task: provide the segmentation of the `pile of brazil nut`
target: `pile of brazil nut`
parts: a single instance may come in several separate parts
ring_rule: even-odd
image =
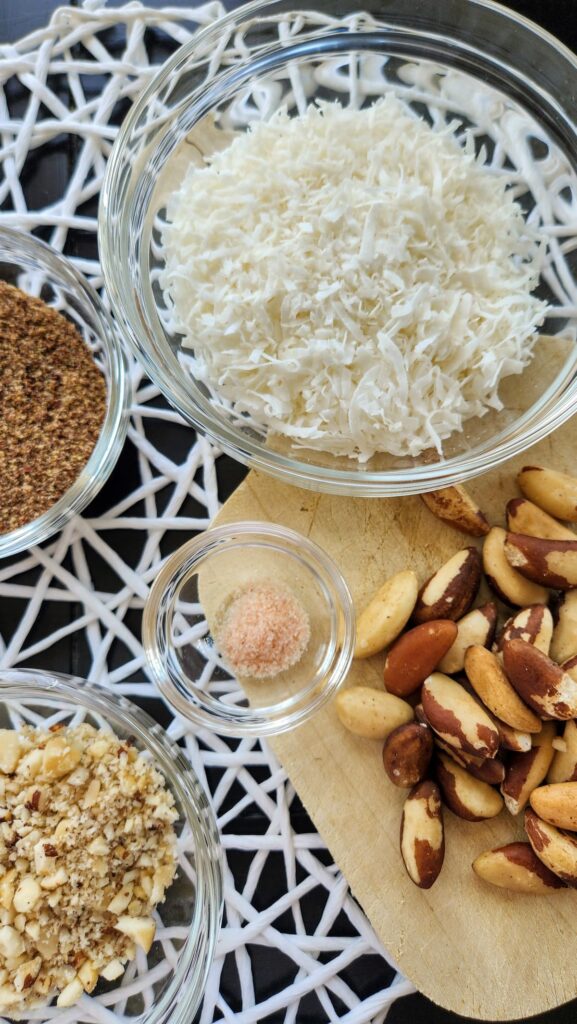
[[[543,467],[527,466],[516,476],[522,495],[506,505],[507,530],[491,525],[463,487],[453,486],[422,496],[433,513],[461,531],[484,539],[481,552],[475,545],[458,550],[421,588],[411,568],[388,579],[357,618],[356,658],[367,658],[386,650],[383,691],[356,685],[339,693],[335,707],[343,725],[357,735],[384,742],[382,763],[393,785],[410,789],[404,804],[400,837],[401,855],[411,880],[425,890],[438,878],[444,859],[443,803],[458,817],[473,822],[494,818],[505,809],[513,816],[523,812],[527,840],[480,853],[471,866],[479,877],[495,886],[521,893],[542,894],[577,885],[577,534],[559,520],[577,523],[577,478]],[[473,607],[483,574],[497,600]],[[500,609],[504,605],[515,610],[500,626]]]

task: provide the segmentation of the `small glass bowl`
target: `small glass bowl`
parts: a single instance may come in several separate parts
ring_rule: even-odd
[[[108,983],[101,979],[91,996],[85,995],[73,1009],[75,1022],[121,1020],[136,1024],[190,1024],[200,1004],[214,951],[222,913],[222,877],[220,845],[215,820],[202,788],[190,765],[160,726],[127,699],[92,683],[59,674],[24,670],[0,670],[0,728],[17,728],[24,724],[48,728],[54,724],[75,725],[85,721],[97,728],[108,728],[151,757],[163,775],[174,798],[179,817],[175,825],[178,836],[178,872],[155,916],[157,920],[157,935],[147,957],[140,949],[118,982]],[[36,1007],[22,1016],[37,1021],[53,1019],[54,1007],[43,1010]]]
[[[72,485],[45,513],[16,529],[0,535],[0,557],[13,555],[45,540],[64,526],[66,522],[85,508],[98,492],[110,474],[122,449],[127,429],[130,391],[126,360],[120,341],[110,317],[97,293],[67,259],[50,246],[28,234],[7,228],[0,228],[0,279],[43,301],[65,315],[74,324],[93,355],[95,361],[105,378],[107,390],[107,408],[99,437],[90,457]]]
[[[172,707],[191,722],[227,736],[267,736],[286,732],[303,723],[337,693],[348,672],[354,650],[355,626],[352,598],[343,577],[331,558],[312,541],[289,529],[268,523],[243,522],[213,528],[184,545],[167,560],[155,581],[145,607],[143,621],[143,644],[155,684]],[[312,636],[300,661],[292,668],[268,679],[238,679],[230,670],[215,641],[214,626],[230,599],[245,585],[273,581],[288,586],[308,613]]]

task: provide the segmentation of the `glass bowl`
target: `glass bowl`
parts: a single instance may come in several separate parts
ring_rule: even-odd
[[[244,522],[212,528],[178,549],[163,565],[151,589],[144,611],[142,632],[143,644],[153,679],[168,703],[180,714],[198,726],[204,726],[223,735],[266,736],[285,732],[303,723],[336,694],[347,675],[354,649],[355,623],[352,600],[347,585],[332,559],[312,541],[289,529],[268,523]],[[237,593],[252,583],[268,585],[272,581],[290,589],[307,612],[311,630],[310,640],[299,663],[272,678],[237,678],[222,653],[215,636],[223,612]]]
[[[107,391],[107,407],[99,437],[90,457],[73,484],[45,513],[16,529],[0,535],[0,557],[12,555],[40,543],[59,530],[75,515],[81,512],[96,495],[110,474],[122,449],[127,429],[130,391],[126,359],[119,339],[110,317],[97,293],[67,259],[50,246],[28,234],[7,228],[0,228],[0,279],[45,302],[66,316],[79,331],[105,378]]]
[[[577,59],[567,48],[530,21],[488,0],[438,0],[434,3],[408,3],[404,0],[320,0],[313,4],[291,0],[248,3],[196,35],[166,63],[125,118],[110,157],[100,198],[99,241],[106,286],[117,318],[148,374],[185,418],[235,458],[290,483],[320,491],[358,496],[388,496],[422,492],[479,475],[542,439],[572,415],[577,397],[577,136],[573,99],[577,89]],[[510,172],[515,178],[515,192],[527,218],[541,225],[547,242],[546,255],[537,295],[551,305],[532,364],[521,376],[508,376],[500,387],[504,408],[469,421],[445,443],[443,457],[431,450],[411,459],[378,454],[365,464],[296,447],[235,410],[194,376],[190,355],[171,328],[171,312],[161,286],[163,263],[161,236],[168,198],[193,160],[198,163],[258,119],[266,119],[282,104],[292,116],[317,98],[365,107],[391,91],[428,123],[450,125],[459,139],[468,128],[479,159],[487,161],[496,173]]]
[[[96,727],[108,727],[151,757],[163,775],[174,798],[179,817],[175,825],[178,836],[178,873],[157,913],[157,935],[147,957],[140,950],[119,981],[110,983],[100,980],[91,996],[84,995],[72,1011],[36,1008],[23,1015],[37,1021],[53,1019],[71,1012],[76,1022],[100,1020],[129,1021],[133,1024],[190,1024],[201,1000],[220,925],[222,902],[222,883],[219,840],[214,818],[203,791],[190,765],[159,725],[124,697],[94,684],[60,674],[23,670],[0,670],[0,728],[16,728],[23,724],[46,727],[59,723],[76,725],[85,720]]]

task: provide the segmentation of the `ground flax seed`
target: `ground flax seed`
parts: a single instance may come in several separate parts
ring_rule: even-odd
[[[76,479],[92,453],[104,420],[106,408],[106,387],[104,379],[76,328],[58,312],[39,300],[4,282],[0,282],[0,534],[22,526],[45,512],[60,498]]]

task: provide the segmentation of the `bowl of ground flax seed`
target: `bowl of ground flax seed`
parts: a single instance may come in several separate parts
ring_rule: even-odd
[[[45,540],[86,507],[102,486],[117,461],[126,434],[129,386],[125,357],[113,324],[97,293],[66,258],[46,244],[24,233],[6,228],[0,231],[0,556],[13,555]]]

